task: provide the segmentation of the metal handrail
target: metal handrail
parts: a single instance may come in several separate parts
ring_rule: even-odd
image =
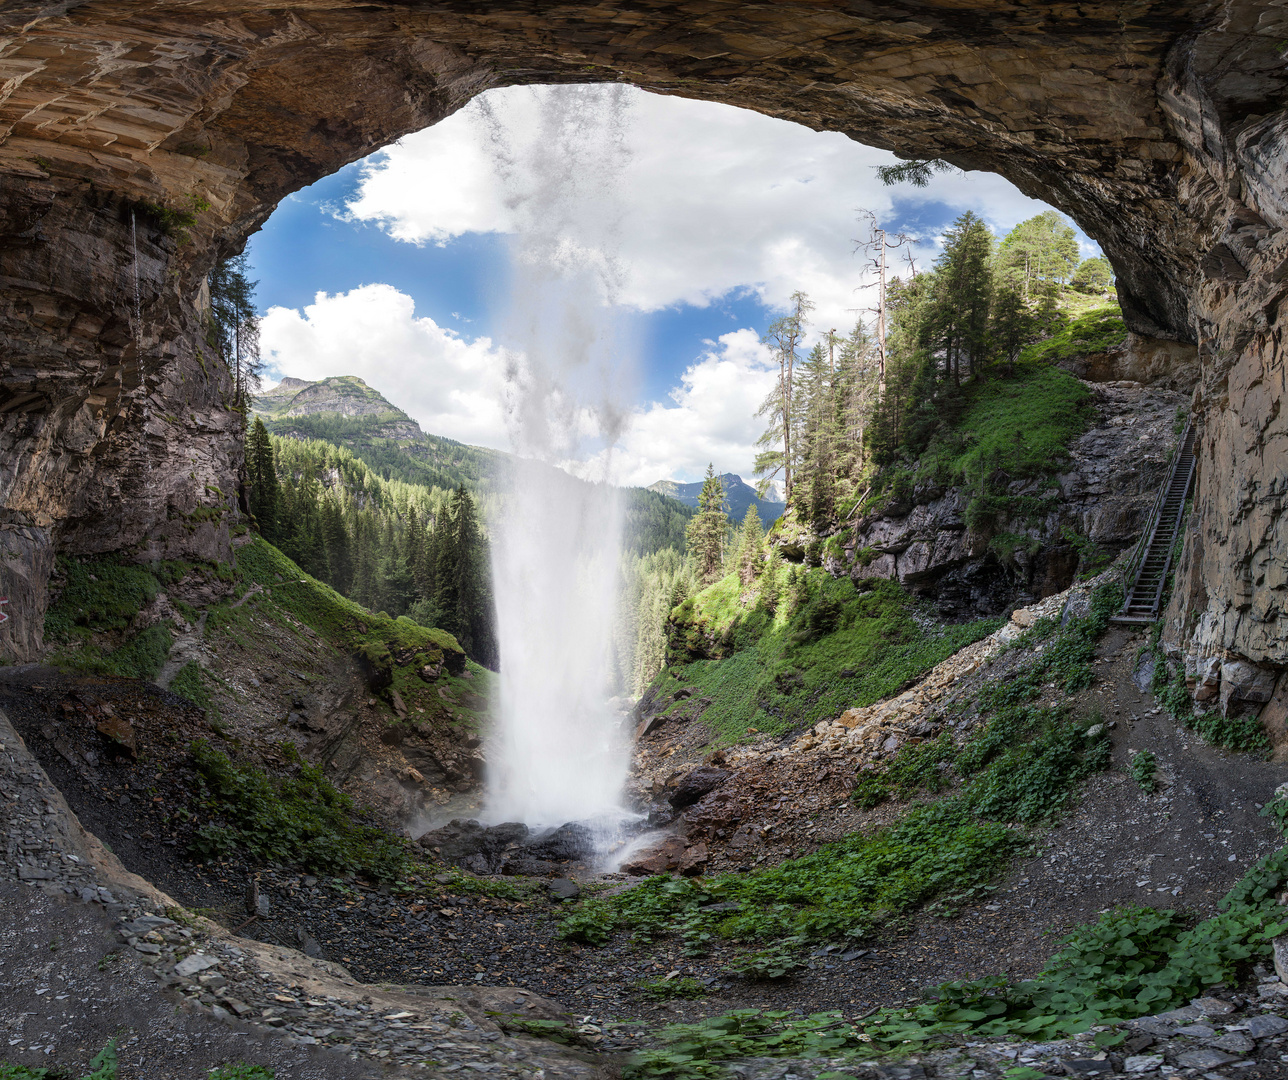
[[[1135,552],[1124,574],[1124,582],[1130,574],[1130,583],[1126,585],[1125,594],[1122,610],[1125,612],[1130,604],[1136,586],[1142,573],[1146,555],[1152,547],[1162,516],[1162,509],[1176,476],[1184,448],[1191,435],[1193,422],[1190,418],[1176,445],[1176,454],[1166,480],[1160,487]]]
[[[1192,453],[1185,487],[1178,505],[1172,529],[1173,537],[1168,549],[1160,580],[1160,587],[1156,593],[1151,608],[1151,615],[1157,617],[1166,581],[1171,568],[1176,539],[1179,534],[1189,491],[1192,484],[1195,467],[1194,455]],[[1172,485],[1169,481],[1169,490]]]

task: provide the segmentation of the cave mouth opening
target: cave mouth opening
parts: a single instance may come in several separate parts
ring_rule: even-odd
[[[585,479],[634,486],[699,482],[708,463],[753,485],[760,407],[775,378],[762,335],[802,291],[814,305],[802,349],[876,324],[877,266],[870,244],[879,226],[887,236],[888,283],[932,267],[946,233],[965,213],[984,218],[998,238],[1022,221],[1055,212],[999,177],[945,170],[923,187],[886,185],[879,173],[898,159],[849,139],[721,104],[654,95],[615,83],[490,90],[456,114],[291,197],[249,243],[249,271],[263,292],[261,338],[272,376],[310,383],[354,376],[429,434],[531,458]],[[623,523],[617,502],[529,467],[522,476],[484,480],[495,499],[487,507],[501,664],[499,713],[489,748],[491,790],[476,814],[490,824],[518,821],[540,828],[601,821],[604,846],[621,847],[621,793],[629,760],[620,709],[608,702],[629,690],[611,650],[618,597],[601,582],[615,575]],[[1076,262],[1100,252],[1059,218]],[[416,827],[436,828],[461,812],[455,805]]]

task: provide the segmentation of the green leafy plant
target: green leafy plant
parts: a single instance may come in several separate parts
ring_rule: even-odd
[[[783,979],[792,976],[804,966],[799,950],[802,942],[798,940],[788,940],[768,948],[745,955],[729,965],[729,972],[745,979],[770,981]]]
[[[1146,794],[1151,794],[1155,791],[1157,784],[1156,772],[1157,768],[1157,758],[1151,751],[1143,750],[1135,754],[1131,762],[1130,769],[1132,777]]]
[[[648,980],[639,980],[634,987],[652,1001],[663,1001],[677,999],[698,999],[706,996],[708,992],[706,987],[697,979],[690,977],[679,977]]]
[[[589,899],[581,902],[573,913],[561,920],[558,933],[563,940],[599,946],[606,944],[617,924],[617,919],[613,911],[603,899]]]
[[[91,1072],[81,1079],[83,1080],[117,1080],[118,1064],[116,1049],[116,1040],[113,1039],[100,1051],[90,1063]]]

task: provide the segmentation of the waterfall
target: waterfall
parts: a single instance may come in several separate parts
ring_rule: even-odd
[[[621,720],[609,701],[615,690],[611,644],[618,592],[621,513],[615,487],[576,481],[556,466],[596,452],[603,482],[626,414],[614,390],[629,359],[629,330],[614,306],[623,275],[616,255],[622,208],[616,194],[618,178],[628,158],[622,133],[627,100],[622,87],[561,87],[525,92],[536,122],[507,124],[480,98],[475,111],[516,223],[510,254],[506,407],[513,450],[520,457],[507,483],[502,512],[493,524],[493,575],[501,656],[499,720],[489,753],[488,816],[494,820],[521,820],[535,826],[617,818],[630,755]]]

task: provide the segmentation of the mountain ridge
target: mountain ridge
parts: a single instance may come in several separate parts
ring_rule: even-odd
[[[738,474],[725,473],[718,476],[724,488],[728,512],[732,520],[740,522],[750,505],[756,504],[762,527],[769,528],[786,510],[785,503],[758,498],[755,489],[744,482]],[[696,509],[704,480],[686,484],[668,480],[660,480],[645,488]]]

